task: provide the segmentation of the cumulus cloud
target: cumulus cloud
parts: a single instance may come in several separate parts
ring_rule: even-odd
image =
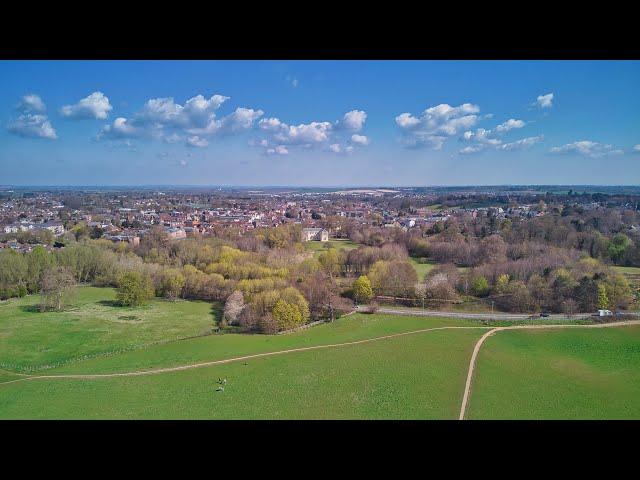
[[[351,142],[357,145],[365,146],[369,145],[370,141],[368,137],[363,135],[355,134],[354,133],[351,137]]]
[[[615,155],[622,155],[623,151],[619,149],[615,149],[613,145],[609,144],[604,144],[597,142],[586,140],[582,140],[560,146],[554,147],[550,150],[550,153],[557,154],[575,154],[592,158],[596,158]]]
[[[35,94],[29,94],[22,97],[16,108],[21,113],[18,118],[10,122],[7,126],[9,132],[25,138],[40,138],[53,140],[58,138],[55,130],[45,114],[41,113],[46,110],[46,106],[40,97]]]
[[[412,147],[426,146],[435,149],[440,149],[447,138],[455,135],[474,126],[479,120],[478,114],[480,110],[477,105],[466,103],[456,107],[446,104],[441,104],[428,108],[418,117],[406,112],[396,116],[395,121],[404,133],[404,145]]]
[[[290,125],[282,123],[274,137],[278,142],[295,145],[314,144],[322,143],[327,141],[333,125],[329,122],[312,122],[308,124]]]
[[[261,110],[239,107],[228,115],[218,118],[217,111],[230,97],[215,94],[208,98],[202,95],[197,95],[187,100],[183,105],[178,103],[171,97],[165,97],[150,99],[143,105],[141,109],[128,118],[119,117],[113,124],[104,126],[99,134],[97,139],[110,138],[139,138],[143,137],[160,139],[167,143],[177,143],[186,139],[186,145],[201,147],[207,146],[211,137],[218,135],[236,134],[251,129],[259,118],[265,113]]]
[[[268,155],[288,155],[289,153],[288,148],[287,150],[286,146],[280,145],[278,145],[270,149],[269,147],[266,151],[267,156]]]
[[[510,119],[505,122],[501,124],[496,127],[496,131],[499,133],[504,133],[510,130],[522,128],[525,126],[525,122],[521,120]]]
[[[249,145],[266,148],[265,153],[270,154],[278,153],[270,145],[288,146],[287,150],[292,147],[301,148],[317,148],[339,154],[354,151],[354,145],[362,147],[370,144],[370,139],[365,135],[354,133],[362,130],[366,121],[367,113],[361,110],[351,110],[343,115],[341,119],[334,122],[324,121],[315,121],[293,125],[288,124],[277,118],[273,117],[262,118],[257,123],[258,129],[266,135],[268,139],[252,140]],[[343,146],[339,143],[351,142],[353,145]],[[346,138],[342,138],[348,134],[352,135]]]
[[[333,143],[335,144],[330,144],[328,147],[331,152],[338,154],[348,154],[352,153],[355,149],[354,146],[350,145],[343,146],[337,143]]]
[[[27,94],[22,97],[17,107],[18,110],[24,113],[41,113],[46,111],[46,107],[40,96],[33,94]]]
[[[633,151],[637,153],[640,153],[640,144],[638,144],[633,147]]]
[[[234,112],[220,120],[219,131],[226,133],[238,132],[241,131],[251,129],[256,121],[265,114],[263,111],[246,108],[237,108]]]
[[[343,118],[338,124],[339,127],[349,130],[358,131],[362,130],[366,121],[367,115],[365,111],[357,110],[353,110],[346,113]]]
[[[134,117],[136,123],[143,124],[154,124],[157,126],[167,126],[179,128],[207,128],[208,125],[215,121],[215,112],[229,97],[218,95],[214,95],[207,99],[202,95],[198,95],[185,102],[184,106],[176,103],[172,97],[158,98],[148,100],[141,109]]]
[[[551,108],[553,104],[552,101],[553,103],[554,94],[552,93],[547,93],[549,94],[539,95],[536,100],[535,105],[540,108]]]
[[[208,144],[209,144],[207,140],[198,136],[191,136],[189,137],[188,137],[186,142],[188,146],[195,147],[203,148],[208,146]]]
[[[33,138],[56,139],[58,138],[55,130],[45,115],[25,113],[21,115],[14,121],[8,125],[8,131],[25,138]]]
[[[113,108],[110,103],[108,98],[99,90],[80,100],[78,103],[71,105],[66,105],[61,108],[60,112],[63,117],[72,118],[107,119],[109,113]]]
[[[130,121],[123,117],[119,117],[114,120],[112,124],[106,125],[102,128],[97,137],[98,140],[107,139],[114,139],[137,138],[144,136],[146,132],[142,129],[133,125]]]

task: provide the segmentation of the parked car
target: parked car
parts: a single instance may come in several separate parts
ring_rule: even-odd
[[[539,317],[546,318],[550,316],[551,315],[547,312],[541,312],[539,316]]]

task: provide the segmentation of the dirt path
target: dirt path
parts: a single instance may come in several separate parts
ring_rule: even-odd
[[[464,420],[469,400],[474,370],[477,356],[485,340],[497,332],[503,330],[528,329],[547,329],[570,328],[603,328],[624,326],[633,325],[640,325],[640,320],[631,320],[629,321],[623,321],[604,324],[596,324],[580,325],[576,324],[536,325],[522,325],[499,327],[494,328],[484,334],[478,341],[474,347],[470,361],[467,376],[464,392],[459,415],[459,420]]]
[[[50,375],[24,375],[22,378],[0,383],[0,386],[15,383],[43,379],[98,379],[103,378],[126,377],[150,375],[174,372],[229,363],[251,359],[278,355],[299,352],[356,345],[404,336],[439,330],[466,329],[487,329],[492,327],[480,326],[443,326],[398,333],[366,339],[340,343],[295,348],[271,352],[267,352],[236,357],[218,360],[150,370],[103,374],[72,374]]]

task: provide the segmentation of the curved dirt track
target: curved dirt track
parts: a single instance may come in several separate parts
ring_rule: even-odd
[[[0,383],[0,386],[15,383],[43,379],[98,379],[103,378],[126,377],[150,375],[180,371],[258,358],[306,351],[340,347],[368,343],[403,336],[410,335],[432,331],[456,329],[488,329],[492,327],[480,326],[445,326],[441,327],[434,327],[392,334],[360,340],[333,344],[327,344],[305,347],[301,347],[277,351],[260,353],[211,361],[157,369],[116,373],[98,374],[71,374],[49,375],[32,375],[20,374],[25,377]]]
[[[547,329],[570,328],[602,328],[635,325],[640,325],[640,320],[631,320],[601,324],[590,324],[586,325],[570,324],[542,325],[522,325],[499,327],[494,328],[484,334],[478,341],[474,347],[470,361],[461,407],[459,415],[459,420],[464,420],[470,394],[471,386],[476,360],[481,347],[487,338],[499,331],[505,330],[526,329]]]

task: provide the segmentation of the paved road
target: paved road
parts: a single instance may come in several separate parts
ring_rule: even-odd
[[[458,312],[431,310],[424,310],[388,307],[380,307],[377,312],[381,313],[403,315],[430,316],[458,318],[484,319],[493,320],[501,320],[528,319],[532,314],[492,313],[476,313]],[[559,319],[567,320],[566,315],[554,314],[546,318],[542,318],[535,316],[536,319],[540,318],[540,320]],[[588,318],[591,314],[576,314],[570,318],[573,319]],[[366,310],[367,306],[358,306],[356,310],[361,311]]]

